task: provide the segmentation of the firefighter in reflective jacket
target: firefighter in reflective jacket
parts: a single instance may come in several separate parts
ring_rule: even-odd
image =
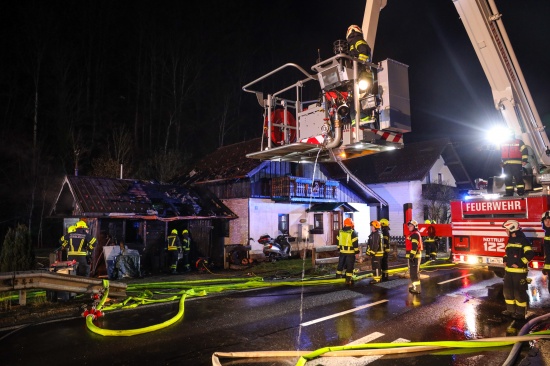
[[[503,315],[510,316],[516,319],[525,319],[526,312],[529,299],[527,292],[528,287],[527,276],[529,268],[528,264],[534,256],[534,253],[527,238],[520,228],[518,221],[514,220],[508,220],[502,226],[505,228],[508,235],[508,242],[505,248],[505,255],[503,259],[505,264],[505,272],[503,290],[506,306],[506,310],[502,312]]]
[[[391,250],[390,247],[390,230],[389,223],[388,219],[383,218],[380,221],[382,236],[382,240],[383,244],[384,252],[381,263],[382,277],[381,281],[386,281],[389,279],[388,264],[389,255]]]
[[[350,56],[357,58],[361,61],[370,61],[371,50],[367,43],[364,39],[363,33],[360,27],[356,25],[352,25],[348,27],[346,35],[346,40],[348,44],[349,48],[349,52]]]
[[[68,247],[67,259],[70,261],[75,260],[78,264],[76,272],[76,275],[88,277],[90,272],[91,254],[97,239],[89,234],[87,223],[81,220],[76,223],[73,233],[71,232],[65,235],[65,239],[62,244],[62,248]]]
[[[381,264],[384,252],[383,240],[380,231],[381,225],[379,221],[374,220],[370,222],[371,233],[368,238],[367,245],[367,249],[366,254],[371,256],[372,264],[373,281],[370,283],[377,283],[381,281],[382,275],[382,271]]]
[[[418,222],[414,220],[410,220],[407,224],[409,232],[409,234],[406,239],[406,258],[408,259],[408,263],[410,272],[411,285],[409,288],[409,292],[416,294],[420,294],[421,290],[420,285],[419,269],[421,260],[421,253],[423,248],[421,236],[418,230]]]
[[[511,138],[501,144],[501,153],[503,172],[505,176],[504,180],[506,193],[505,196],[513,196],[514,192],[514,179],[516,184],[517,193],[520,197],[524,194],[525,188],[523,178],[523,171],[522,167],[528,162],[528,152],[527,147],[522,140],[513,138]]]
[[[434,226],[429,226],[427,232],[428,230],[428,236],[423,239],[423,245],[424,245],[426,261],[433,261],[437,259],[437,249],[439,242],[439,238],[435,234],[436,232]],[[426,220],[424,224],[435,224],[435,221]]]
[[[543,229],[545,233],[544,238],[543,246],[545,262],[542,272],[544,275],[548,275],[550,272],[550,211],[546,211],[542,216],[541,220]],[[550,292],[550,281],[547,280],[548,288]]]
[[[353,279],[352,279],[356,256],[359,254],[358,241],[358,235],[354,228],[354,224],[352,218],[346,218],[344,221],[344,226],[337,236],[339,253],[339,260],[336,273],[336,278],[342,278],[343,270],[347,271],[345,273],[346,284],[349,285],[353,284]]]
[[[182,235],[182,243],[183,259],[182,257],[183,263],[183,271],[188,272],[191,270],[189,261],[190,247],[191,241],[188,230],[183,230]]]
[[[173,229],[167,239],[168,262],[170,266],[170,273],[175,274],[177,273],[177,264],[179,255],[182,251],[181,243],[176,229]]]

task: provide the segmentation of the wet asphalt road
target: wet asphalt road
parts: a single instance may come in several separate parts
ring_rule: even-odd
[[[502,284],[502,280],[486,270],[467,270],[453,269],[422,273],[422,295],[411,295],[407,290],[409,280],[393,277],[389,282],[373,285],[368,284],[369,280],[358,281],[352,288],[339,284],[310,287],[271,288],[190,299],[185,302],[185,317],[173,326],[148,334],[130,337],[104,337],[88,331],[83,318],[41,324],[0,332],[0,357],[2,365],[139,365],[212,365],[211,355],[215,352],[230,352],[286,350],[310,350],[353,343],[461,340],[504,336],[512,321],[499,315],[505,306],[501,295],[488,296],[488,287]],[[472,365],[501,365],[508,356],[511,347],[494,350],[477,350],[467,353],[422,354],[338,359],[320,358],[307,365]],[[160,323],[176,315],[178,303],[150,306],[128,311],[112,312],[96,321],[97,326],[108,329],[132,329]],[[534,279],[529,289],[531,300],[529,315],[534,316],[542,315],[550,307],[546,279],[536,272],[529,275]],[[297,358],[271,359],[266,357],[250,359],[219,359],[223,365],[295,365]]]

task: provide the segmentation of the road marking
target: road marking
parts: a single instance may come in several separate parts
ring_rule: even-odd
[[[300,326],[307,326],[320,322],[333,318],[357,311],[370,307],[386,302],[388,302],[387,298],[386,300],[382,300],[374,303],[368,304],[351,309],[343,312],[337,313],[321,318],[320,318],[300,324]]]
[[[351,357],[321,357],[307,362],[305,366],[312,366],[321,364],[324,366],[363,366],[373,362],[383,357],[385,355],[372,355],[374,356]],[[346,345],[352,345],[365,344],[370,342],[380,337],[384,336],[384,333],[374,332],[367,336],[359,339],[355,341],[349,343]],[[411,341],[403,338],[398,338],[390,343],[407,343]]]
[[[437,283],[439,285],[454,281],[461,279],[466,277],[473,276],[473,274],[470,274],[456,278],[441,282]]]

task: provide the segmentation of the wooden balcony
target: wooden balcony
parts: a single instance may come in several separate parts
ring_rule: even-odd
[[[340,182],[328,180],[314,180],[302,177],[284,176],[286,177],[277,177],[272,179],[272,185],[271,196],[272,200],[282,202],[302,202],[306,201],[319,202],[333,202],[336,200],[339,183]]]

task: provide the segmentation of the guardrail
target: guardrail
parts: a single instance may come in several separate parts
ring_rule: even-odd
[[[26,305],[26,290],[35,289],[41,289],[79,293],[98,293],[104,289],[103,280],[99,279],[72,275],[37,271],[23,271],[25,272],[5,273],[0,273],[0,292],[13,291],[19,291],[19,305]],[[109,296],[115,296],[126,297],[126,291],[127,285],[124,283],[113,282],[109,281]]]
[[[329,252],[333,252],[338,250],[338,245],[328,245],[330,246],[312,247],[312,267],[317,269],[317,265],[338,263],[339,259],[339,255],[337,252],[336,257],[318,258],[318,253]],[[360,255],[364,257],[364,248],[366,248],[366,244],[359,244],[359,251]]]

